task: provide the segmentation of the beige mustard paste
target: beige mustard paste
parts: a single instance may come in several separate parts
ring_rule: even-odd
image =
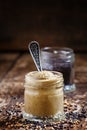
[[[59,113],[63,114],[63,77],[61,73],[57,72],[53,71],[55,72],[49,71],[35,71],[28,73],[25,77],[25,95],[24,93],[25,97],[24,98],[25,108],[24,108],[26,113],[36,116],[47,117],[53,116]]]

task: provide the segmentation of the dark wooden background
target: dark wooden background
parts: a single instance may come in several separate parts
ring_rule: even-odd
[[[27,49],[28,43],[33,40],[35,40],[39,42],[41,47],[46,46],[63,46],[70,47],[78,51],[87,51],[87,1],[85,0],[64,0],[66,1],[60,0],[35,0],[37,1],[31,0],[32,1],[28,0],[29,1],[23,0],[0,0],[0,51],[26,51]]]

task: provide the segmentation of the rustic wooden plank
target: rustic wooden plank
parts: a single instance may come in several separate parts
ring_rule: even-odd
[[[19,54],[6,53],[7,54],[1,53],[0,56],[0,81],[1,81],[3,77],[4,77],[11,67],[16,59],[17,59],[18,55]]]
[[[82,83],[87,84],[87,77],[86,79],[87,75],[87,54],[76,54],[75,67],[75,82],[81,84]]]
[[[31,71],[36,70],[36,68],[31,56],[27,53],[28,54],[23,54],[17,61],[13,68],[12,69],[8,74],[6,77],[6,79],[12,80],[11,79],[15,81],[17,81],[21,80],[19,81],[23,80],[24,75],[28,72]],[[75,72],[78,73],[84,73],[82,72],[86,73],[87,71],[87,54],[77,54],[76,52],[75,57]]]
[[[2,81],[1,84],[0,97],[1,102],[0,104],[4,106],[1,107],[0,118],[0,129],[4,128],[8,130],[13,129],[20,129],[31,128],[32,130],[33,125],[34,125],[35,130],[38,127],[34,124],[29,123],[31,122],[27,122],[23,119],[22,114],[22,108],[24,104],[23,105],[24,97],[24,86],[23,88],[24,78],[25,74],[29,72],[30,71],[36,70],[36,68],[30,55],[28,54],[23,54],[16,62],[13,67],[8,73]],[[81,109],[83,109],[82,105],[83,106],[84,106],[86,114],[87,115],[87,105],[86,101],[87,97],[87,86],[86,79],[83,79],[84,82],[83,82],[79,78],[79,82],[77,83],[82,83],[83,84],[79,84],[81,85],[77,84],[77,88],[75,92],[67,95],[65,95],[65,101],[67,101],[69,105],[68,104],[69,110],[72,106],[72,104],[73,102],[75,106],[81,106]],[[81,67],[85,68],[84,71],[85,73],[87,62],[85,59],[86,59],[86,55],[82,55],[78,54],[76,56],[76,65],[75,69],[77,74],[76,80],[78,80],[78,73],[80,73],[80,77],[81,79],[81,77],[85,76],[83,74],[83,72],[81,76],[82,69],[81,71]],[[85,118],[84,118],[80,120],[78,124],[74,124],[73,130],[75,130],[79,128],[81,130],[85,129],[87,124],[87,116],[85,120]],[[55,126],[53,125],[52,127],[48,126],[45,125],[45,128],[48,130],[53,127]],[[40,122],[39,126],[42,127]],[[77,68],[80,67],[79,69]],[[58,128],[58,123],[57,126]],[[70,130],[72,129],[71,127]],[[70,108],[69,106],[70,104]],[[41,124],[43,125],[45,124]]]
[[[23,81],[24,75],[30,71],[35,70],[36,69],[32,59],[30,55],[29,54],[25,54],[23,55],[18,59],[16,63],[12,69],[8,74],[5,79],[6,80],[7,79],[8,80],[9,78],[9,81]]]
[[[7,76],[6,74],[6,76],[3,80],[1,84],[1,85],[4,89],[2,90],[6,93],[12,94],[18,92],[16,93],[20,92],[18,93],[22,92],[23,94],[24,87],[23,89],[24,78],[25,74],[29,72],[30,71],[36,70],[36,68],[30,55],[29,54],[25,54],[23,55],[19,58],[14,66],[11,70],[11,72],[10,70]],[[75,83],[82,84],[80,83],[87,84],[87,78],[86,80],[87,74],[87,63],[86,59],[87,55],[83,54],[76,54],[76,59],[75,74]]]
[[[25,54],[21,56],[17,61],[13,68],[11,69],[3,80],[1,84],[1,85],[3,88],[1,91],[1,93],[9,93],[9,95],[12,94],[10,95],[18,93],[21,94],[19,93],[23,94],[24,86],[23,88],[24,78],[25,74],[29,72],[29,71],[36,70],[36,68],[30,55],[29,54]],[[87,63],[86,59],[87,55],[83,54],[76,54],[76,60],[75,64],[76,62],[75,71],[75,83],[79,84],[83,84],[86,85],[87,83],[87,78],[86,80],[87,74]]]
[[[34,70],[36,70],[36,68],[32,59],[30,55],[29,54],[25,54],[21,56],[19,60],[18,58],[18,60],[12,69],[8,74],[5,79],[5,81],[23,81],[24,75],[28,72]],[[75,72],[78,73],[82,73],[82,74],[87,72],[87,63],[86,58],[87,60],[87,54],[75,54]]]
[[[76,58],[75,62],[76,68],[75,67],[76,72],[87,72],[87,53],[82,53],[80,54],[76,54],[76,56],[75,60]]]
[[[6,93],[10,95],[18,93],[20,94],[22,92],[23,95],[23,91],[24,87],[23,88],[24,78],[25,74],[29,72],[29,71],[36,70],[35,66],[31,57],[29,54],[26,54],[22,56],[21,55],[20,59],[18,59],[16,63],[12,69],[10,69],[12,70],[8,72],[8,76],[7,74],[1,83],[1,87],[3,88],[0,92],[1,96],[4,92],[6,95]]]

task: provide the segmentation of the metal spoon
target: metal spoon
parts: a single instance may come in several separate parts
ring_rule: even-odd
[[[38,71],[42,71],[41,63],[40,58],[40,50],[39,43],[35,41],[31,41],[28,46],[30,53],[33,59],[35,64]]]

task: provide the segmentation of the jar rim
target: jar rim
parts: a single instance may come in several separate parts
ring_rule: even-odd
[[[55,54],[61,54],[59,53],[64,54],[72,54],[74,52],[72,48],[64,47],[55,47],[57,46],[50,47],[49,46],[41,48],[41,51],[47,53],[53,54],[57,55]]]
[[[34,74],[38,72],[39,71],[32,71],[28,73],[25,75],[25,78],[29,77],[34,78],[34,79],[42,82],[47,81],[46,79],[44,80],[43,78],[42,80],[35,78],[31,75],[29,74]],[[60,76],[58,77],[63,77],[63,74],[61,72],[55,71],[50,71],[50,72],[55,73],[53,74]],[[45,69],[44,71],[46,71]]]
[[[33,72],[33,74],[39,71],[32,71],[28,73],[25,75],[25,83],[29,84],[33,84],[30,86],[34,85],[32,86],[38,86],[33,88],[45,88],[50,85],[51,86],[53,84],[60,84],[60,87],[62,83],[63,85],[63,74],[59,72],[55,71],[50,71],[56,74],[54,75],[58,75],[54,78],[52,79],[46,79],[48,80],[44,79],[40,79],[42,80],[36,78],[35,80],[35,77],[34,77],[28,74],[32,74]],[[42,83],[44,87],[41,87],[41,85]],[[59,75],[59,79],[58,77]]]

